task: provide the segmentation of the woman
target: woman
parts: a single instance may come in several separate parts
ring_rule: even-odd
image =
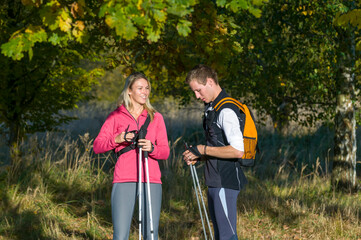
[[[145,139],[137,139],[138,146],[120,155],[115,166],[111,198],[113,229],[113,240],[124,239],[128,239],[134,207],[138,192],[138,183],[139,147],[148,152],[149,175],[152,209],[152,216],[154,232],[154,239],[158,239],[158,230],[160,214],[162,193],[161,180],[161,174],[157,159],[167,159],[170,153],[164,120],[161,114],[157,112],[151,105],[148,98],[151,90],[150,82],[143,73],[133,73],[127,78],[124,89],[121,94],[117,109],[110,114],[107,118],[94,142],[93,148],[95,153],[102,153],[112,150],[118,152],[131,144],[141,127],[145,122],[148,114],[150,117],[150,121]],[[142,234],[144,239],[151,239],[150,227],[149,211],[146,194],[147,188],[145,170],[145,165],[143,160],[142,173]]]

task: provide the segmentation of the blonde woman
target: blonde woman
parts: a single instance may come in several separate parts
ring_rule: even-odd
[[[154,233],[154,239],[158,239],[158,228],[160,215],[162,194],[161,175],[158,160],[164,160],[168,158],[170,152],[164,119],[160,113],[156,112],[149,102],[149,97],[151,90],[150,82],[144,74],[137,72],[132,74],[127,78],[124,89],[121,94],[119,99],[118,108],[110,114],[107,118],[94,142],[93,148],[95,153],[103,153],[114,149],[116,153],[120,153],[127,148],[128,150],[118,156],[114,171],[113,184],[111,199],[113,228],[113,240],[124,240],[129,238],[129,234],[131,222],[138,193],[138,161],[139,147],[148,152],[149,176],[152,207],[152,214]],[[151,234],[150,231],[149,209],[147,204],[145,167],[143,160],[142,173],[142,234],[144,239],[150,239]],[[137,134],[149,115],[150,121],[145,139],[137,139]],[[127,147],[132,144],[138,147],[132,148]]]

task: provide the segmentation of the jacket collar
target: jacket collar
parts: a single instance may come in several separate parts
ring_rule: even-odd
[[[130,116],[131,118],[132,116],[129,111],[124,105],[123,103],[118,109],[125,114]],[[140,116],[145,117],[147,117],[147,111],[145,108],[140,115]]]

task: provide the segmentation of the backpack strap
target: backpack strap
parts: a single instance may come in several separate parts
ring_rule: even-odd
[[[227,96],[225,97],[220,99],[213,107],[213,111],[210,112],[215,114],[208,120],[208,125],[210,125],[214,123],[216,118],[217,120],[219,116],[222,109],[227,108],[232,109],[237,115],[237,116],[239,120],[240,116],[238,116],[238,112],[242,111],[243,113],[243,108],[242,104],[235,99]],[[222,143],[218,141],[217,145],[220,146],[224,144],[229,144],[226,136],[223,130],[221,130],[221,133],[217,133],[218,137],[222,138],[223,142]],[[241,125],[241,131],[243,135],[243,130]]]
[[[218,111],[223,105],[227,103],[231,103],[235,105],[239,108],[244,112],[245,110],[241,103],[237,100],[233,98],[229,97],[228,97],[221,99],[214,107],[215,111]]]
[[[147,129],[150,122],[150,115],[148,114],[144,124],[142,126],[139,131],[140,132],[134,132],[135,136],[132,140],[131,144],[117,152],[115,152],[116,156],[116,158],[119,158],[120,155],[136,148],[136,143],[139,137],[139,135],[144,136],[146,136],[147,132]],[[127,130],[126,131],[125,135],[128,133]],[[129,131],[132,132],[134,131]]]
[[[229,103],[234,105],[239,108],[239,110],[243,112],[244,114],[243,125],[242,127],[242,122],[240,118],[241,129],[243,136],[244,140],[246,138],[252,139],[254,137],[250,137],[245,134],[244,129],[246,124],[245,120],[247,119],[245,117],[249,114],[252,119],[253,123],[255,122],[255,119],[251,110],[245,105],[244,105],[237,100],[233,98],[229,97],[228,97],[221,99],[214,107],[214,108],[216,112],[222,109],[222,106]],[[243,166],[249,167],[254,165],[254,159],[245,159],[244,160],[245,154],[243,158],[239,160],[240,165]],[[256,152],[260,152],[258,144],[257,137],[256,135],[256,144],[255,148]]]

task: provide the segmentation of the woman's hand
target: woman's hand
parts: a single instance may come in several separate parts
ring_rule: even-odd
[[[124,142],[125,142],[125,137],[124,139],[125,133],[126,132],[122,132],[122,133],[116,136],[115,139],[115,143],[120,144]],[[128,141],[133,141],[131,140],[135,137],[134,133],[130,132],[129,131],[126,135],[127,142]]]
[[[146,139],[139,139],[138,142],[138,146],[142,148],[143,151],[151,152],[153,151],[153,147],[151,141]]]

